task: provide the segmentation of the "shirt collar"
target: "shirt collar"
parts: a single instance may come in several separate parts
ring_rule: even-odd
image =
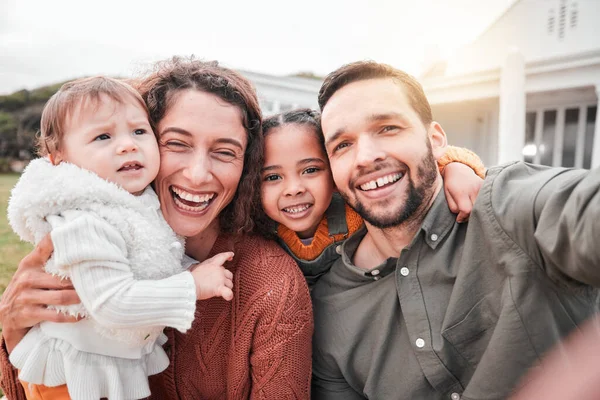
[[[451,212],[446,199],[445,192],[442,188],[437,195],[422,224],[419,233],[422,229],[425,241],[432,249],[436,249],[437,247],[449,233],[456,222],[456,215]]]
[[[389,258],[381,264],[368,270],[362,269],[353,264],[352,259],[360,243],[366,234],[368,229],[363,225],[341,245],[341,259],[345,268],[342,269],[342,274],[349,280],[361,282],[376,281],[394,272],[397,258]]]
[[[432,249],[436,249],[451,230],[455,223],[455,215],[449,210],[444,190],[440,190],[426,216],[416,236],[407,248],[412,247],[422,231],[425,241]],[[364,225],[345,241],[340,248],[342,261],[345,267],[343,274],[349,279],[363,281],[371,281],[380,279],[395,271],[397,258],[389,258],[381,264],[369,270],[359,268],[353,264],[352,258],[358,246],[368,231]]]

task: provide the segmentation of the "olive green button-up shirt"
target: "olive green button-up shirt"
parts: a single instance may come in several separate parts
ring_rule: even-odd
[[[315,327],[312,395],[314,399],[449,399],[504,399],[513,391],[522,376],[549,348],[599,309],[600,261],[600,169],[590,171],[545,168],[519,162],[489,170],[468,223],[458,224],[448,208],[443,189],[438,195],[414,239],[398,256],[368,271],[355,267],[350,260],[367,230],[360,230],[343,245],[341,258],[317,284],[313,292]]]

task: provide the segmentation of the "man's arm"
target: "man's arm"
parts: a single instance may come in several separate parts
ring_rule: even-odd
[[[553,168],[518,163],[503,169],[495,169],[492,174],[493,182],[491,188],[491,206],[496,217],[502,228],[529,256],[536,264],[546,271],[551,278],[566,281],[573,280],[600,288],[600,168],[591,171]]]

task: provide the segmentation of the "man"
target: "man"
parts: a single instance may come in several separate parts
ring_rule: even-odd
[[[364,218],[366,227],[347,240],[339,250],[343,256],[313,290],[315,319],[313,399],[505,399],[514,389],[522,376],[551,346],[598,310],[600,278],[600,194],[600,171],[553,169],[519,162],[489,170],[468,223],[458,224],[449,210],[436,164],[446,145],[446,136],[440,124],[432,120],[431,110],[421,87],[413,77],[381,63],[359,62],[338,69],[327,77],[319,93],[324,138],[336,186],[348,203]]]

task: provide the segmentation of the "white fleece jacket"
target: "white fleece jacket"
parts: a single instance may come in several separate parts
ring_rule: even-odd
[[[75,324],[42,323],[36,334],[67,343],[79,352],[95,353],[108,358],[122,358],[142,361],[158,347],[155,343],[165,326],[171,326],[183,332],[189,329],[194,317],[196,294],[192,275],[181,267],[183,251],[182,243],[162,218],[156,194],[149,188],[140,196],[134,196],[121,188],[100,178],[95,174],[67,163],[54,166],[45,159],[38,159],[31,162],[12,191],[8,209],[9,222],[16,233],[23,239],[36,244],[50,231],[55,252],[45,268],[49,273],[70,278],[81,300],[82,305],[56,308],[63,312],[84,314],[87,318]],[[42,362],[39,358],[41,353],[46,362],[54,358],[37,349],[19,348],[32,341],[23,340],[11,354],[11,360],[21,371],[20,378],[28,382],[54,386],[60,378],[46,376],[34,367],[31,376],[22,376],[28,365]],[[63,350],[63,361],[69,363]],[[89,379],[81,384],[89,385]],[[64,369],[66,364],[55,368]]]

